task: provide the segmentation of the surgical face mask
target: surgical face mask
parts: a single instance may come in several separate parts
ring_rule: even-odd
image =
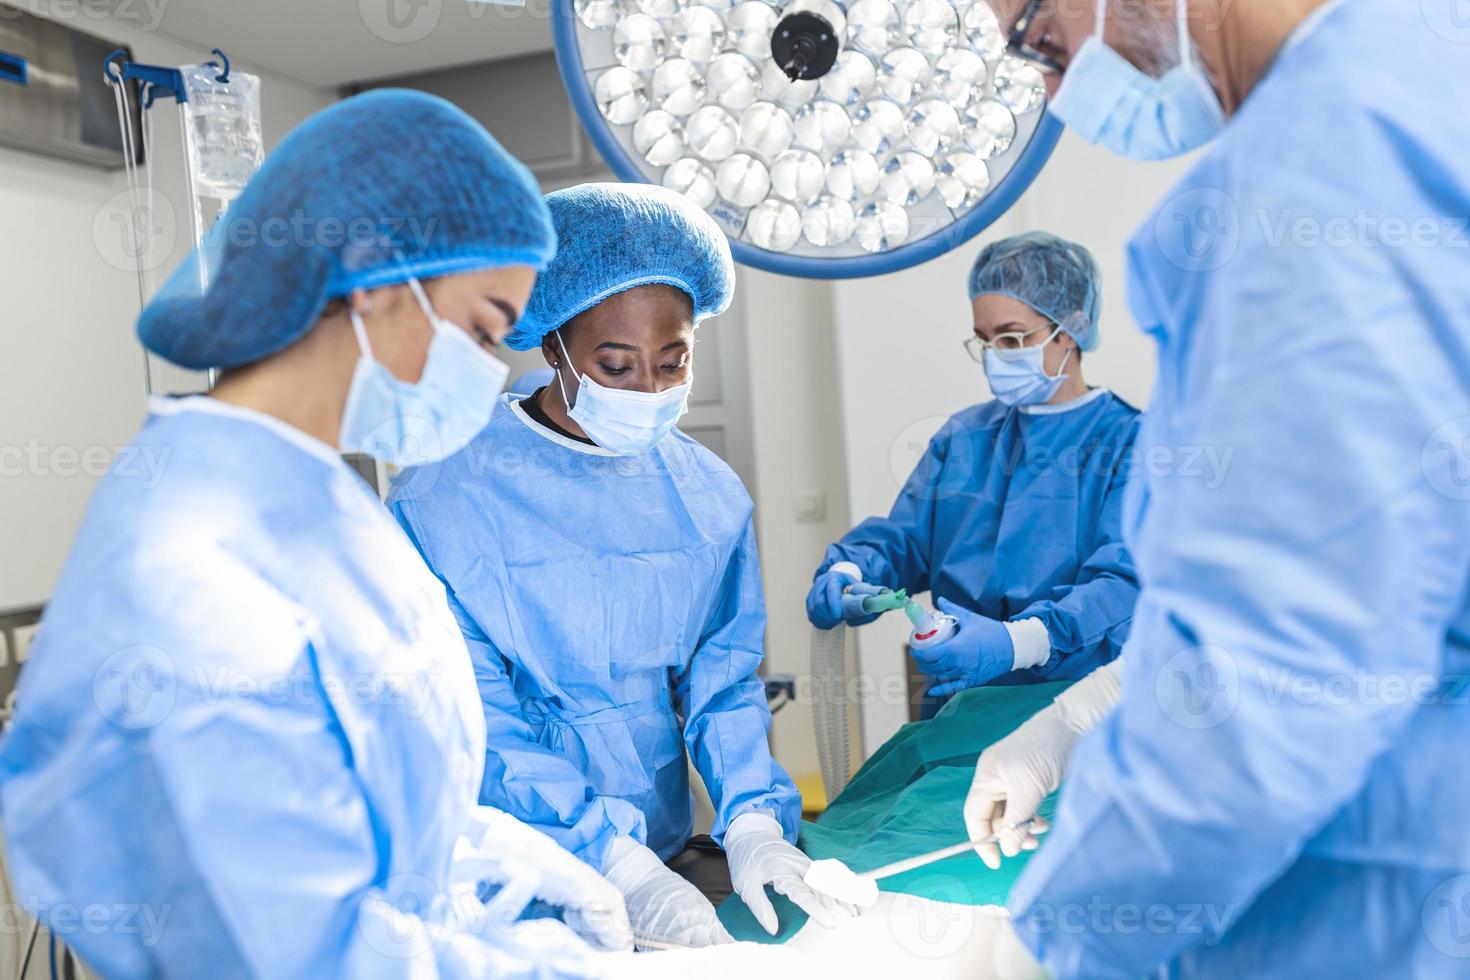
[[[1044,354],[1046,347],[1061,331],[1060,327],[1041,345],[1024,348],[1020,352],[1003,356],[991,347],[984,351],[984,368],[989,385],[995,398],[1007,406],[1017,407],[1045,404],[1054,396],[1067,376],[1063,370],[1072,353],[1070,350],[1060,365],[1058,376],[1047,376],[1044,365]]]
[[[1103,41],[1108,0],[1097,0],[1097,28],[1068,66],[1049,111],[1089,142],[1102,145],[1120,156],[1138,160],[1159,160],[1184,154],[1216,138],[1226,124],[1221,104],[1196,57],[1188,30],[1188,0],[1177,0],[1179,64],[1157,79],[1148,76]]]
[[[576,402],[570,401],[560,369],[557,377],[569,415],[596,444],[620,456],[637,456],[653,450],[673,429],[686,411],[691,388],[690,382],[656,393],[612,389],[601,385],[586,375],[578,375],[570,360],[558,330],[557,338],[566,366],[578,380]]]
[[[397,466],[414,466],[447,458],[468,443],[488,422],[509,371],[508,365],[486,352],[463,329],[436,316],[419,282],[409,279],[409,285],[434,330],[420,380],[414,384],[400,380],[373,357],[360,316],[355,310],[349,313],[360,351],[342,418],[338,444],[342,452],[360,452]]]

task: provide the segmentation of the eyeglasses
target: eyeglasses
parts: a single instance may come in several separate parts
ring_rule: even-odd
[[[1007,50],[1010,55],[1030,64],[1045,74],[1061,74],[1064,69],[1055,59],[1037,49],[1026,38],[1043,6],[1049,0],[1029,0],[1017,19],[1009,36]]]
[[[1041,346],[1055,338],[1062,328],[1053,322],[1048,322],[1025,331],[1015,331],[999,334],[991,342],[973,334],[965,339],[964,346],[971,359],[983,365],[983,352],[988,349],[993,349],[1002,360],[1015,360],[1020,357],[1027,346],[1026,339],[1037,333],[1051,328],[1052,332]]]

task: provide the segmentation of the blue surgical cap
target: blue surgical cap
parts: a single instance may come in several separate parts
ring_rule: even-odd
[[[735,274],[728,241],[712,218],[680,194],[660,187],[635,184],[592,183],[552,193],[544,197],[559,241],[556,257],[538,279],[523,316],[506,342],[511,349],[527,350],[538,346],[547,334],[611,296],[642,284],[666,284],[682,290],[692,299],[696,326],[704,318],[720,314],[731,304]]]
[[[437,276],[515,265],[543,268],[555,250],[555,236],[533,177],[478,123],[446,100],[413,91],[382,89],[348,98],[311,116],[284,139],[209,233],[208,240],[185,261],[142,312],[137,331],[146,349],[189,369],[249,364],[283,348],[310,330],[330,300],[354,291]]]
[[[1083,351],[1095,350],[1099,342],[1100,272],[1090,252],[1081,246],[1045,232],[1030,232],[990,244],[981,252],[972,269],[969,282],[969,298],[993,294],[1005,295],[1025,303],[1069,332]]]

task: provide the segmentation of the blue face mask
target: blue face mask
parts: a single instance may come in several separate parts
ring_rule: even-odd
[[[360,452],[396,466],[413,466],[444,459],[464,447],[488,422],[509,370],[508,365],[486,352],[463,329],[436,316],[418,281],[410,279],[408,283],[434,330],[420,380],[415,383],[403,382],[373,358],[359,313],[352,309],[350,316],[360,353],[345,406],[339,436],[339,448],[343,453]]]
[[[1188,0],[1178,0],[1179,64],[1157,80],[1138,69],[1103,41],[1108,0],[1098,0],[1096,30],[1070,62],[1049,111],[1089,142],[1100,144],[1122,157],[1138,160],[1156,160],[1178,156],[1206,144],[1222,131],[1226,122],[1220,102],[1197,60],[1188,33]]]
[[[569,415],[596,444],[620,456],[637,456],[652,450],[672,431],[686,411],[692,383],[687,383],[657,393],[611,389],[599,384],[586,375],[578,375],[572,366],[558,330],[557,339],[567,367],[578,379],[577,398],[571,402],[559,369],[557,377]]]
[[[1060,326],[1042,345],[1024,348],[1015,355],[1003,357],[992,347],[984,351],[984,370],[993,396],[1007,406],[1018,407],[1044,404],[1052,399],[1067,376],[1062,370],[1073,352],[1069,351],[1059,367],[1059,374],[1054,377],[1047,375],[1044,366],[1044,352],[1047,345],[1061,330]]]

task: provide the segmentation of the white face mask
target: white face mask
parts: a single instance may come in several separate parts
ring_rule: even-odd
[[[1137,68],[1103,41],[1108,2],[1097,0],[1097,28],[1070,63],[1049,111],[1089,142],[1099,144],[1124,157],[1139,160],[1159,160],[1184,154],[1216,138],[1227,123],[1220,102],[1196,57],[1188,31],[1188,0],[1177,0],[1179,64],[1156,80]]]
[[[641,455],[653,449],[672,431],[681,417],[687,413],[692,381],[657,393],[612,389],[601,385],[586,375],[578,375],[570,360],[558,329],[556,335],[566,366],[578,380],[577,396],[574,402],[570,399],[559,369],[557,377],[569,415],[596,444],[621,456]]]
[[[468,443],[488,422],[509,371],[508,365],[486,352],[463,329],[437,316],[417,279],[408,283],[434,330],[420,380],[414,384],[400,380],[373,358],[361,318],[355,309],[349,313],[360,352],[344,409],[338,443],[342,453],[361,452],[397,466],[414,466],[447,458]]]
[[[1067,376],[1064,369],[1073,352],[1069,350],[1059,367],[1059,375],[1051,376],[1046,373],[1044,365],[1044,350],[1063,329],[1059,326],[1043,344],[1024,348],[1014,355],[1003,357],[994,348],[987,348],[984,353],[984,370],[993,395],[999,402],[1012,407],[1032,406],[1047,403],[1053,398]]]

